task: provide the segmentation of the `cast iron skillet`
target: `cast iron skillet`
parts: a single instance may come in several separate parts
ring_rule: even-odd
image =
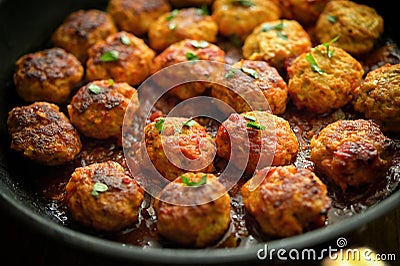
[[[15,61],[25,53],[39,50],[47,44],[51,34],[69,13],[80,8],[98,8],[102,9],[108,4],[106,0],[91,1],[87,0],[38,0],[34,1],[14,0],[0,0],[0,123],[0,206],[24,224],[55,241],[61,242],[65,245],[87,251],[97,256],[128,262],[173,263],[216,263],[256,261],[257,252],[264,244],[257,245],[247,248],[204,250],[170,249],[166,248],[144,249],[140,247],[128,246],[84,234],[70,229],[56,223],[46,212],[44,206],[35,198],[35,194],[23,178],[30,175],[19,158],[13,155],[9,148],[10,139],[7,131],[6,120],[8,112],[14,106],[19,103],[15,91],[6,89],[11,82]],[[398,190],[389,197],[362,213],[329,226],[293,237],[268,242],[268,249],[286,248],[287,249],[312,247],[335,239],[375,219],[392,210],[400,204],[400,191]],[[393,7],[391,1],[374,1],[357,1],[375,7],[385,20],[386,32],[399,44],[400,34],[393,29],[397,26]]]

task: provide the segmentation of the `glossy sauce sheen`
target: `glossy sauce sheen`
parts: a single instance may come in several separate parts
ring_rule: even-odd
[[[38,199],[47,206],[46,211],[50,217],[58,223],[70,228],[92,235],[119,242],[138,246],[155,247],[175,247],[174,245],[158,236],[156,226],[157,218],[152,205],[153,199],[147,194],[141,206],[138,223],[122,232],[105,235],[80,226],[74,222],[64,202],[65,186],[75,168],[97,162],[112,160],[117,161],[127,169],[122,148],[110,142],[90,140],[82,137],[83,149],[74,162],[63,166],[50,168],[27,163],[35,175],[33,186]],[[333,201],[333,206],[329,212],[326,225],[332,224],[361,212],[384,199],[396,190],[400,181],[400,137],[387,135],[395,141],[397,149],[392,166],[387,173],[386,178],[374,186],[363,188],[363,192],[353,191],[344,194],[333,184],[320,175],[321,180],[327,185],[329,194]],[[309,143],[313,135],[318,133],[325,125],[340,119],[354,119],[362,116],[354,112],[351,106],[346,106],[328,115],[317,116],[304,111],[299,112],[289,101],[286,111],[282,117],[288,120],[299,141],[300,146],[298,155],[294,164],[298,167],[303,167],[313,170],[313,164],[310,160],[309,153]],[[245,176],[229,191],[231,198],[231,225],[225,236],[214,247],[219,248],[224,247],[249,246],[269,239],[262,235],[255,221],[250,216],[246,214],[240,193],[240,188],[249,177]],[[366,73],[386,63],[400,63],[400,54],[397,45],[389,39],[385,39],[378,50],[362,62]],[[226,42],[219,44],[226,52],[228,63],[233,63],[241,57],[238,49]],[[218,124],[200,118],[199,122],[207,127],[208,132],[215,137]],[[176,99],[169,98],[160,109],[154,109],[155,115],[168,109],[168,105],[173,105]],[[217,158],[216,165],[222,164]]]

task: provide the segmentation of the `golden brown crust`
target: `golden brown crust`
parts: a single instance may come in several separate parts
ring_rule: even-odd
[[[327,188],[313,172],[307,169],[297,169],[292,165],[267,168],[263,169],[257,172],[253,178],[246,182],[241,191],[246,209],[256,220],[265,234],[275,237],[288,237],[300,234],[313,229],[324,226],[328,211],[331,206],[331,200],[327,195]],[[261,184],[254,190],[252,188],[252,182],[257,179],[263,180]]]
[[[26,102],[45,101],[59,104],[68,102],[71,93],[77,84],[82,80],[84,73],[84,69],[80,62],[71,54],[60,48],[49,48],[49,49],[27,54],[19,58],[16,63],[16,67],[13,78],[17,93]]]
[[[197,7],[201,7],[205,5],[209,5],[213,3],[215,1],[213,0],[169,0],[172,5],[177,8],[188,7],[193,7],[193,6]]]
[[[311,159],[315,164],[316,171],[322,173],[332,180],[344,191],[349,187],[359,187],[366,185],[376,184],[380,179],[384,177],[387,170],[391,165],[393,154],[393,144],[391,140],[383,135],[378,125],[373,122],[368,120],[359,119],[357,120],[340,120],[329,125],[322,129],[318,135],[313,136],[310,143],[311,153]]]
[[[315,0],[311,1],[307,0],[279,0],[278,2],[280,6],[282,13],[282,18],[289,19],[297,20],[299,22],[303,25],[311,25],[315,23],[324,9],[326,5],[330,0]]]
[[[137,222],[139,210],[144,197],[144,193],[143,189],[139,187],[135,180],[125,174],[124,169],[118,162],[111,161],[101,163],[97,163],[82,167],[76,168],[66,186],[66,194],[65,199],[69,210],[76,221],[86,226],[100,231],[113,232],[127,228]],[[99,191],[97,195],[93,195],[93,186],[97,183],[101,183],[107,186],[106,191]]]
[[[11,148],[21,153],[28,158],[44,165],[60,165],[72,161],[81,150],[82,146],[80,136],[68,119],[59,109],[55,104],[44,102],[36,102],[27,106],[17,107],[13,108],[9,113],[7,122],[8,130],[11,135]]]
[[[117,29],[110,15],[106,12],[94,9],[88,10],[79,10],[71,13],[57,29],[56,29],[51,38],[52,42],[55,46],[60,47],[73,54],[83,63],[87,60],[87,50],[96,42],[105,38],[109,35],[117,32]]]

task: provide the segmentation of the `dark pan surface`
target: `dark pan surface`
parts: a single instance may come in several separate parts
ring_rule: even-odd
[[[19,57],[25,53],[41,49],[48,45],[49,36],[69,13],[80,8],[103,8],[108,1],[88,1],[76,0],[64,1],[58,0],[24,1],[20,0],[8,1],[0,0],[0,52],[2,56],[0,67],[0,132],[2,141],[0,147],[0,187],[1,207],[31,228],[55,241],[103,256],[129,261],[139,261],[163,263],[212,263],[235,262],[256,260],[257,250],[265,245],[256,245],[246,248],[204,250],[162,249],[144,249],[140,247],[123,246],[119,243],[98,238],[72,230],[57,223],[56,218],[48,214],[48,210],[37,198],[35,190],[25,178],[36,173],[30,171],[31,167],[30,162],[24,160],[9,150],[9,138],[5,122],[8,112],[12,107],[20,103],[14,90],[9,90],[15,61]],[[400,203],[400,190],[391,196],[360,214],[324,228],[319,229],[294,237],[268,242],[269,248],[302,248],[316,245],[334,239],[367,223],[394,209]],[[385,19],[386,31],[396,42],[400,44],[400,35],[392,25],[397,25],[393,8],[388,1],[377,6],[376,1],[358,1],[375,7]]]

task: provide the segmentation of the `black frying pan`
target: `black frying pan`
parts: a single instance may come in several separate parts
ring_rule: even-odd
[[[140,247],[124,246],[118,243],[83,234],[60,225],[48,213],[43,205],[35,197],[35,191],[30,187],[29,176],[33,174],[27,171],[25,166],[28,162],[15,155],[9,148],[10,141],[5,123],[8,112],[15,105],[22,104],[14,91],[7,89],[12,80],[12,76],[15,61],[22,55],[28,52],[39,50],[48,45],[50,35],[69,13],[80,8],[98,8],[102,9],[108,4],[106,0],[93,1],[85,0],[46,0],[34,1],[12,0],[0,0],[0,117],[0,132],[1,136],[0,155],[0,207],[6,212],[39,235],[44,235],[55,243],[87,252],[97,258],[104,258],[128,262],[169,263],[173,264],[184,263],[213,263],[257,261],[256,255],[258,250],[265,244],[245,248],[206,250],[162,249],[144,249]],[[297,236],[268,242],[268,248],[307,248],[331,241],[368,223],[391,211],[400,204],[400,190],[389,197],[362,213],[332,225]],[[396,42],[400,44],[400,34],[396,29],[398,21],[395,16],[395,9],[391,1],[358,1],[375,7],[385,20],[386,31]]]

